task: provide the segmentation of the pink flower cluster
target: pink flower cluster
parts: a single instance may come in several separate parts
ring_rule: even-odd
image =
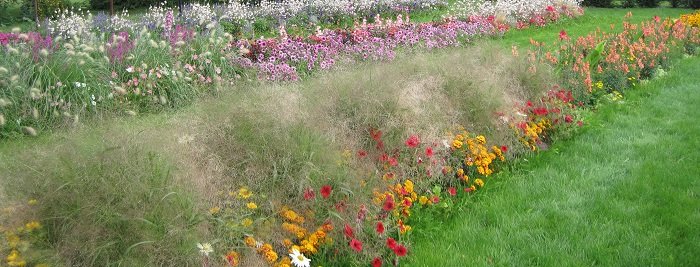
[[[493,24],[482,21],[469,22],[457,20],[448,20],[438,23],[427,23],[417,24],[401,21],[400,17],[396,22],[377,20],[374,24],[363,23],[350,30],[321,30],[307,38],[297,37],[288,37],[284,34],[277,38],[261,39],[253,41],[241,40],[236,43],[244,59],[237,62],[244,67],[252,67],[260,71],[261,78],[272,80],[296,80],[300,77],[298,71],[312,72],[317,69],[325,70],[331,68],[339,61],[344,59],[357,60],[389,61],[394,59],[396,50],[401,47],[412,47],[430,49],[456,46],[473,36],[498,33]]]

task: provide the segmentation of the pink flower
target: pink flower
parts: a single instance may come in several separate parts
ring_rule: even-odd
[[[352,249],[359,253],[360,252],[362,251],[362,242],[356,239],[352,239],[349,244]]]
[[[347,236],[349,238],[354,238],[354,232],[352,228],[347,224],[345,224],[344,231],[345,236]]]
[[[420,141],[419,137],[416,135],[412,135],[406,140],[405,144],[410,148],[415,148],[419,145]]]
[[[560,40],[569,40],[570,38],[569,39],[567,32],[565,30],[561,30],[563,31],[560,31],[559,36]]]
[[[565,121],[568,123],[574,122],[573,121],[573,117],[571,115],[567,114],[565,117]]]
[[[452,196],[455,196],[457,193],[457,191],[455,187],[451,187],[448,189],[448,193]]]
[[[311,200],[315,198],[315,193],[313,189],[311,188],[309,188],[305,190],[304,195],[304,199],[307,200]]]
[[[427,147],[425,151],[426,156],[428,157],[432,157],[434,154],[433,148],[431,147]]]

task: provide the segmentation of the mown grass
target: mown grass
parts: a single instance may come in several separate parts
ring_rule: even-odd
[[[624,101],[603,106],[588,121],[582,133],[573,140],[556,143],[550,150],[528,160],[523,160],[514,171],[493,177],[483,191],[455,218],[446,222],[422,221],[433,229],[417,236],[410,266],[460,266],[467,261],[470,265],[545,266],[617,265],[624,266],[697,266],[700,262],[697,252],[700,248],[700,182],[696,179],[700,174],[699,125],[700,110],[694,107],[700,100],[697,90],[700,83],[700,59],[693,57],[675,66],[668,76],[655,80],[630,93]]]
[[[677,18],[682,14],[692,13],[692,9],[670,8],[640,8],[618,9],[590,8],[585,8],[585,15],[575,19],[565,20],[539,28],[532,28],[507,32],[499,44],[508,48],[512,46],[524,47],[529,46],[531,39],[548,44],[552,44],[555,40],[558,40],[560,31],[565,30],[571,39],[575,40],[577,37],[586,35],[599,29],[608,32],[622,31],[622,23],[626,14],[631,12],[633,16],[627,20],[631,23],[639,23],[657,16],[664,18],[668,17],[673,18]],[[614,25],[615,28],[611,30],[610,25]]]

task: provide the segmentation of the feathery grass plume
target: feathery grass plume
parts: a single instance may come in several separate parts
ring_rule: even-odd
[[[20,31],[22,30],[18,27],[13,27],[15,28],[12,28],[11,32],[15,34],[22,32]]]
[[[24,134],[31,136],[37,136],[37,132],[34,128],[26,126],[24,127],[22,127],[22,132],[23,130]]]
[[[10,77],[10,79],[11,83],[15,83],[18,79],[19,81],[19,75],[14,75]]]
[[[0,74],[4,74],[2,75],[9,73],[8,69],[4,67],[0,67]]]
[[[41,91],[37,88],[31,88],[30,91],[30,96],[33,100],[37,100],[41,98]]]
[[[34,108],[32,108],[32,116],[35,120],[39,118],[39,113],[38,109]]]
[[[80,120],[79,121],[79,117],[76,113],[76,115],[74,115],[73,120],[73,126],[77,126],[79,124]]]
[[[166,105],[168,102],[167,98],[165,96],[161,95],[159,96],[159,100],[162,105]]]
[[[5,119],[4,115],[0,113],[0,126],[4,126],[6,122]]]
[[[0,98],[0,108],[2,108],[12,105],[12,101],[11,103],[9,100],[2,98]]]
[[[130,110],[126,110],[125,113],[128,115],[132,116],[136,116],[138,114],[134,111]]]
[[[119,86],[117,86],[114,88],[114,92],[118,95],[126,95],[127,93],[127,91],[123,88]]]
[[[149,39],[149,44],[152,48],[156,49],[160,47],[159,46],[157,42],[151,39],[150,41]]]

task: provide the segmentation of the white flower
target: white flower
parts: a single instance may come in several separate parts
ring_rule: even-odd
[[[126,70],[129,74],[130,73],[134,72],[134,70],[133,66],[128,67]]]
[[[209,243],[197,243],[197,247],[202,255],[204,256],[208,256],[210,253],[214,252],[212,245]]]
[[[443,138],[442,143],[445,148],[449,148],[451,147],[449,143],[448,144],[448,140],[444,140]]]
[[[293,249],[292,253],[290,254],[289,255],[291,259],[293,264],[297,267],[310,267],[310,262],[311,260],[307,258],[301,253],[297,249]]]

